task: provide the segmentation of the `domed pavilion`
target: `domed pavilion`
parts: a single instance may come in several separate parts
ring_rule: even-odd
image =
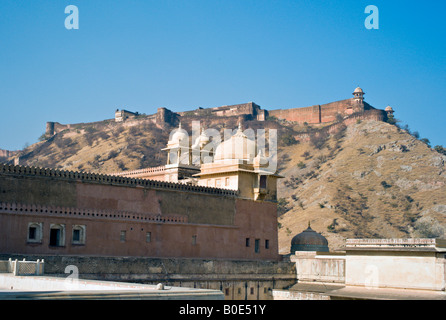
[[[293,254],[297,251],[312,251],[327,252],[329,251],[328,242],[326,238],[312,229],[309,222],[308,228],[294,237],[291,241],[291,253]]]

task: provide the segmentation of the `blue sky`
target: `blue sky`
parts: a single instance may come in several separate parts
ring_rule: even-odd
[[[76,123],[114,118],[114,110],[123,108],[148,114],[155,113],[158,106],[180,111],[241,103],[252,101],[267,109],[304,107],[349,98],[357,85],[364,88],[366,101],[377,108],[394,107],[395,116],[434,145],[446,145],[445,119],[446,67],[446,27],[444,23],[446,0],[410,1],[382,1],[216,0],[0,0],[0,148],[11,150],[22,149],[24,145],[34,143],[45,130],[45,122]],[[79,10],[79,30],[65,29],[65,8],[75,4]],[[379,29],[368,30],[363,24],[368,15],[364,11],[369,4],[379,8]]]

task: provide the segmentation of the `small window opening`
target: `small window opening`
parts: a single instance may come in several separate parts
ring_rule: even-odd
[[[260,251],[260,241],[259,239],[255,239],[255,253],[259,253]]]
[[[54,224],[50,225],[50,238],[49,245],[57,247],[66,245],[65,244],[65,225],[61,224]]]
[[[267,176],[263,175],[261,175],[260,178],[260,188],[266,188],[267,184]]]
[[[76,230],[78,229],[74,230],[73,231],[73,242],[79,242],[80,240],[80,230]]]
[[[60,229],[51,229],[50,232],[50,246],[58,246],[60,245],[61,231]]]
[[[29,234],[28,236],[29,240],[36,240],[37,228],[35,227],[30,227],[29,230]]]

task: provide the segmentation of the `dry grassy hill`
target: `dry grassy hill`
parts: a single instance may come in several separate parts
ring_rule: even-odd
[[[346,128],[327,140],[323,145],[320,141],[317,148],[310,142],[287,147],[282,150],[282,156],[286,161],[281,172],[286,178],[281,181],[279,187],[280,200],[279,207],[283,213],[279,219],[279,237],[281,251],[286,253],[289,249],[291,238],[305,229],[310,221],[313,229],[321,233],[327,238],[332,249],[338,249],[342,247],[345,238],[365,237],[392,238],[417,237],[442,237],[446,226],[446,177],[445,166],[446,156],[440,154],[398,127],[381,122],[371,121],[362,121]]]
[[[293,136],[310,128],[292,123],[271,119],[265,122],[245,121],[244,128],[278,128],[280,173],[286,177],[279,182],[279,244],[281,253],[288,253],[292,237],[305,229],[310,221],[312,228],[326,236],[332,249],[340,249],[346,237],[443,237],[446,226],[446,188],[445,157],[397,126],[375,121],[362,121],[348,126],[329,137],[323,135],[305,142],[296,143]],[[35,144],[21,151],[20,164],[24,165],[106,173],[163,165],[166,161],[166,154],[160,150],[165,147],[172,127],[159,128],[143,117],[130,123],[116,123],[112,121],[74,126],[48,139]],[[236,128],[238,118],[205,118],[183,117],[181,126],[190,132],[191,121],[200,120],[203,128]]]
[[[117,123],[113,121],[105,121],[101,123],[79,125],[61,132],[48,139],[32,145],[21,152],[20,165],[54,168],[77,171],[108,173],[157,166],[164,164],[167,156],[159,150],[165,147],[170,131],[161,129],[149,121],[142,120],[129,125],[125,123]]]

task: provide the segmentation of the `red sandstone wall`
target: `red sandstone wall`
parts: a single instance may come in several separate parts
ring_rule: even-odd
[[[278,246],[275,213],[274,207],[270,204],[264,206],[260,203],[247,200],[237,200],[236,226],[218,226],[197,224],[139,221],[130,217],[126,219],[113,219],[105,216],[99,217],[76,215],[70,210],[67,217],[64,213],[55,214],[35,212],[4,212],[5,203],[0,204],[0,253],[23,254],[93,255],[100,256],[127,256],[172,257],[219,258],[240,259],[261,259],[274,260],[278,259]],[[61,247],[53,247],[49,245],[50,224],[65,224],[65,245]],[[43,223],[43,243],[26,243],[28,222]],[[71,231],[73,225],[86,225],[86,245],[72,245]],[[255,252],[255,239],[259,239],[260,248],[258,253]],[[126,238],[124,242],[120,240],[121,231],[126,231]],[[146,233],[151,232],[151,242],[146,242]],[[246,238],[251,238],[251,246],[246,248]],[[265,240],[269,240],[269,248],[265,248]],[[193,243],[193,236],[196,236],[196,244]]]
[[[269,115],[281,119],[302,123],[306,122],[309,124],[323,123],[335,121],[337,114],[349,114],[353,113],[354,105],[353,99],[348,99],[321,105],[317,105],[309,107],[289,109],[285,109],[273,110],[269,111]]]
[[[277,220],[276,204],[239,199],[229,193],[220,192],[211,188],[197,188],[144,180],[139,185],[132,180],[119,177],[108,177],[52,171],[41,171],[29,168],[0,165],[0,253],[117,256],[179,257],[278,260]],[[65,245],[59,247],[49,246],[50,224],[65,224]],[[39,243],[27,243],[28,226],[30,222],[43,223],[43,241]],[[72,244],[72,225],[86,225],[86,245]],[[121,231],[126,231],[126,239],[123,243],[120,238]],[[255,253],[255,239],[259,239],[259,252]],[[151,233],[151,242],[146,242],[147,232]],[[251,245],[246,248],[246,238],[251,238]],[[267,239],[270,248],[264,247]],[[19,204],[8,205],[11,201]],[[194,235],[197,242],[192,243]]]
[[[336,121],[336,118],[337,114],[346,115],[344,114],[349,114],[353,113],[354,104],[352,99],[346,99],[348,100],[344,100],[321,105],[321,117],[322,123]]]
[[[77,208],[99,208],[102,210],[120,210],[138,213],[157,214],[161,214],[161,210],[155,190],[149,190],[114,186],[87,184],[77,184]]]
[[[304,123],[302,122],[306,122],[310,124],[319,123],[319,106],[315,106],[302,108],[286,109],[273,110],[269,111],[269,115],[275,117],[279,119],[284,119],[290,121],[294,121]]]
[[[377,109],[371,109],[360,112],[357,112],[351,115],[347,118],[342,121],[331,124],[323,128],[323,130],[327,130],[331,134],[335,132],[345,125],[349,125],[355,123],[359,120],[366,120],[385,121],[387,117],[385,111]],[[295,139],[302,141],[307,141],[311,138],[309,133],[298,134],[298,135],[294,136]]]

